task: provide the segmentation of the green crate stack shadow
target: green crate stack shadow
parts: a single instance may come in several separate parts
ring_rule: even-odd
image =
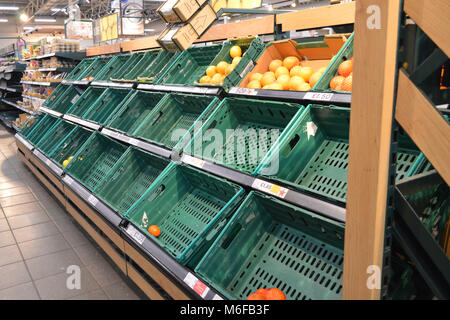
[[[195,269],[198,275],[227,298],[234,300],[244,300],[252,293],[261,288],[278,288],[285,294],[288,300],[324,300],[341,299],[342,291],[344,224],[339,223],[256,191],[252,191],[236,211],[231,219]]]

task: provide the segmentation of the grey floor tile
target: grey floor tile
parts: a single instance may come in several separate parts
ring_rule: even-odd
[[[1,232],[5,231],[10,230],[8,223],[6,218],[0,218],[0,232]]]
[[[17,245],[13,245],[9,246],[0,248],[0,266],[2,266],[16,262],[21,261],[22,261],[22,257],[20,253],[19,249]]]
[[[31,281],[31,279],[27,270],[24,263],[22,261],[16,263],[10,264],[0,267],[0,289],[3,289],[11,287]]]
[[[15,196],[15,195],[28,194],[30,193],[30,189],[27,188],[29,187],[19,187],[17,188],[16,188],[0,190],[0,198]]]
[[[32,193],[28,193],[26,194],[21,194],[8,197],[4,198],[0,198],[0,205],[4,208],[22,204],[26,204],[38,201]]]
[[[23,182],[21,177],[20,176],[16,174],[17,175],[10,174],[12,175],[6,176],[0,176],[0,183],[5,182],[13,182],[21,183]],[[6,191],[11,189],[4,189]],[[12,189],[16,189],[18,188],[14,188]],[[18,187],[21,188],[23,187]]]
[[[39,294],[43,300],[55,300],[66,299],[88,293],[97,289],[99,289],[99,286],[88,270],[85,268],[81,268],[80,271],[81,280],[80,281],[80,288],[68,289],[68,283],[69,287],[73,284],[72,280],[75,274],[62,273],[45,278],[35,281],[35,284],[38,290]]]
[[[61,234],[58,234],[47,237],[30,241],[25,242],[18,244],[24,258],[24,259],[28,259],[48,254],[64,250],[69,248],[69,246]]]
[[[12,229],[22,228],[28,226],[43,223],[49,221],[50,221],[50,217],[43,211],[39,212],[36,212],[20,215],[9,217],[7,219]]]
[[[2,231],[4,232],[0,232],[0,247],[4,247],[13,245],[16,243],[15,240],[11,231]]]
[[[74,248],[77,254],[85,265],[88,266],[92,264],[98,263],[99,260],[105,260],[105,258],[101,252],[101,249],[96,247],[92,244],[89,244],[80,246]]]
[[[40,206],[39,202],[35,201],[35,202],[26,203],[24,204],[20,204],[13,206],[3,208],[4,213],[6,217],[10,217],[29,213],[38,212],[42,212],[45,210]]]
[[[0,180],[0,190],[10,189],[20,187],[24,187],[27,185],[22,182],[16,182],[18,181],[10,182],[12,181],[2,182]]]
[[[1,290],[0,291],[0,300],[38,300],[40,299],[38,294],[32,282],[28,282],[28,283],[21,284],[16,286]]]
[[[84,294],[68,299],[71,300],[109,300],[108,296],[104,293],[104,291],[100,289]]]
[[[103,288],[103,289],[108,297],[112,300],[140,300],[139,296],[124,282],[123,281],[112,285]]]
[[[29,226],[23,228],[15,229],[13,232],[17,242],[19,243],[33,240],[57,234],[59,234],[59,231],[55,224],[51,221],[43,223]]]
[[[82,262],[73,249],[69,249],[67,250],[61,251],[47,255],[42,256],[30,259],[25,261],[27,265],[32,278],[35,280],[43,278],[60,273],[66,272],[67,268],[72,265],[83,266]]]
[[[123,281],[122,278],[119,274],[111,265],[106,259],[98,259],[96,262],[91,264],[87,267],[93,276],[102,288],[103,287],[108,286],[118,282]]]
[[[52,221],[54,221],[60,231],[64,233],[66,232],[75,231],[79,231],[79,227],[77,223],[72,217],[68,215],[58,217]]]
[[[86,235],[80,230],[72,230],[70,231],[66,231],[62,233],[64,237],[71,247],[75,247],[84,245],[89,244],[91,243]]]

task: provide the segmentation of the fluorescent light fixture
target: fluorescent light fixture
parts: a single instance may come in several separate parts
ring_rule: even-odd
[[[155,31],[155,29],[144,29],[145,32],[151,32]]]
[[[6,18],[0,18],[0,22],[8,22],[8,19]]]
[[[0,10],[16,11],[19,10],[19,7],[15,6],[0,6]]]
[[[34,21],[37,22],[56,22],[56,19],[52,18],[35,18]]]
[[[296,7],[296,3],[295,2],[291,4],[291,7]]]
[[[28,18],[27,14],[23,13],[20,15],[20,20],[25,21],[29,20],[28,19]]]
[[[28,26],[24,26],[23,29],[26,30],[33,30],[37,27]]]
[[[273,11],[273,7],[271,4],[268,9],[269,11]]]

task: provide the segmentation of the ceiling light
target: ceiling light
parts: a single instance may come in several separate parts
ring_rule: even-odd
[[[273,11],[273,7],[271,4],[268,9],[269,11]]]
[[[28,19],[28,15],[24,13],[23,12],[20,16],[20,20],[25,21],[29,20]]]
[[[35,18],[34,21],[37,22],[56,22],[56,19],[52,18]]]
[[[144,29],[145,32],[151,32],[155,31],[155,29]]]
[[[8,19],[4,18],[0,18],[0,22],[8,22]]]
[[[291,4],[291,7],[296,7],[296,3],[295,2]]]
[[[37,27],[28,26],[24,26],[23,29],[26,30],[33,30]]]
[[[8,10],[15,11],[19,10],[19,7],[15,6],[0,6],[0,10]]]

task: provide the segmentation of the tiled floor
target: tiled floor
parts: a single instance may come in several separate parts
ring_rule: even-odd
[[[98,300],[111,299],[140,299],[144,298],[141,292],[122,275],[83,231],[66,211],[50,195],[17,155],[15,141],[12,133],[0,125],[0,300],[5,299],[94,299]],[[78,267],[80,271],[80,288],[70,289],[76,282],[71,271]]]

